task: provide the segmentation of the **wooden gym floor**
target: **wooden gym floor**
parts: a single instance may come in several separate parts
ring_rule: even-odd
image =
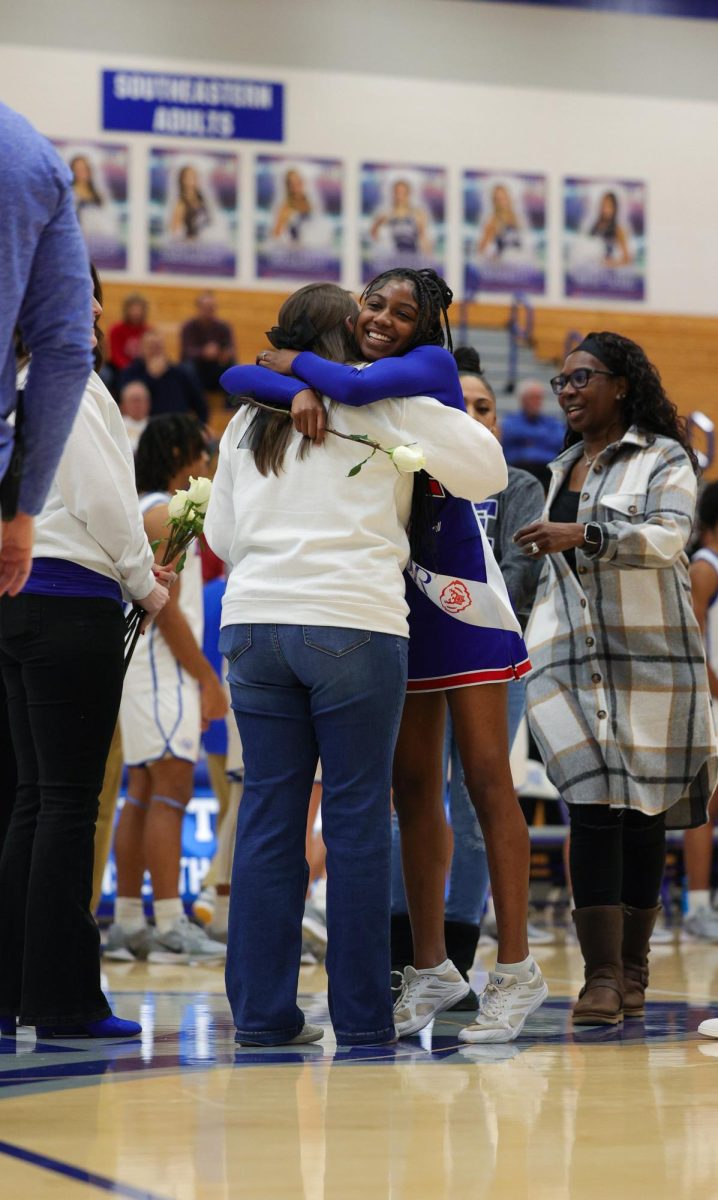
[[[581,975],[578,952],[572,944],[542,947],[536,953],[551,987],[551,999],[527,1025],[520,1040],[507,1046],[467,1047],[457,1042],[458,1016],[435,1022],[434,1029],[385,1049],[337,1050],[327,1021],[325,976],[322,968],[302,968],[300,988],[307,1018],[327,1025],[324,1043],[304,1048],[257,1051],[236,1048],[220,969],[108,964],[107,983],[116,1012],[143,1021],[142,1041],[112,1045],[73,1041],[36,1044],[33,1031],[0,1040],[0,1194],[4,1200],[89,1200],[109,1195],[140,1200],[481,1200],[712,1200],[718,1197],[718,1044],[694,1032],[703,1018],[718,1015],[718,947],[684,943],[656,947],[652,956],[652,1000],[646,1022],[629,1022],[619,1031],[595,1028],[573,1033],[568,1012]],[[492,962],[490,947],[481,946],[474,983]]]

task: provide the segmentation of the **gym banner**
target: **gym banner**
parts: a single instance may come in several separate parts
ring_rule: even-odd
[[[129,153],[126,145],[109,144],[79,140],[52,140],[55,147],[72,172],[75,204],[80,225],[88,250],[89,257],[99,270],[125,271],[128,266],[128,235],[129,229],[128,174]]]
[[[504,172],[470,170],[463,173],[463,221],[464,295],[469,298],[483,292],[520,292],[542,295],[546,287],[546,176]]]
[[[104,129],[178,137],[275,141],[283,140],[284,112],[284,85],[266,81],[129,70],[102,71],[102,125]]]
[[[154,273],[233,277],[237,270],[238,213],[238,157],[234,154],[198,150],[151,148],[149,159],[149,270]]]
[[[343,231],[343,164],[339,160],[291,156],[259,155],[256,161],[256,199],[255,222],[256,271],[258,278],[339,281],[341,276],[341,262]]]
[[[643,182],[612,179],[566,178],[563,183],[564,230],[563,238],[564,289],[566,297],[609,298],[630,301],[645,300],[646,276],[646,187]]]
[[[617,12],[632,15],[663,16],[672,16],[705,19],[718,19],[718,0],[490,0],[494,3],[514,4],[535,7],[573,8],[601,12]],[[478,2],[487,2],[487,0],[478,0]]]
[[[445,168],[367,163],[361,165],[361,213],[360,217],[362,282],[366,283],[383,271],[392,267],[432,267],[443,275],[446,245],[446,173]]]

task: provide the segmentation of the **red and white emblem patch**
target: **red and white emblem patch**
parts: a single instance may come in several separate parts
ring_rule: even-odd
[[[472,599],[469,591],[463,581],[454,578],[441,592],[439,598],[442,609],[451,614],[463,611],[471,605]]]

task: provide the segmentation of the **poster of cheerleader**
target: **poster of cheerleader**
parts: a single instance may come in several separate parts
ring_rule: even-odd
[[[470,297],[482,292],[520,292],[543,295],[546,288],[546,177],[542,175],[473,170],[463,172],[463,227],[462,231],[465,297]]]
[[[340,280],[343,231],[343,164],[338,160],[260,154],[256,160],[256,195],[255,228],[256,273],[259,278],[282,278],[300,280],[322,280],[336,282]]]
[[[566,178],[563,185],[564,219],[563,247],[564,287],[566,297],[610,298],[631,301],[645,300],[646,250],[646,185],[639,181]]]
[[[75,203],[79,221],[87,246],[89,256],[99,270],[124,271],[128,265],[128,239],[129,217],[128,194],[129,156],[128,146],[76,140],[55,140],[53,144],[72,172]]]
[[[149,268],[153,273],[232,277],[237,273],[238,210],[238,157],[234,154],[188,149],[168,149],[152,148],[149,155]]]
[[[361,182],[360,225],[362,282],[367,282],[383,271],[395,266],[432,267],[443,275],[445,267],[446,229],[446,172],[444,168],[366,163],[361,165]]]

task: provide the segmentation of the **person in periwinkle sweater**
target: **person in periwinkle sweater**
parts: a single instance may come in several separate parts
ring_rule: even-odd
[[[71,174],[52,147],[22,116],[0,103],[0,170],[3,180],[3,218],[0,228],[0,478],[5,477],[13,451],[14,431],[10,417],[16,407],[14,335],[17,326],[33,359],[24,391],[24,460],[16,515],[9,521],[6,507],[0,552],[0,594],[17,595],[28,578],[32,559],[33,517],[42,510],[93,365],[88,332],[92,327],[91,289],[88,258],[75,213]]]

